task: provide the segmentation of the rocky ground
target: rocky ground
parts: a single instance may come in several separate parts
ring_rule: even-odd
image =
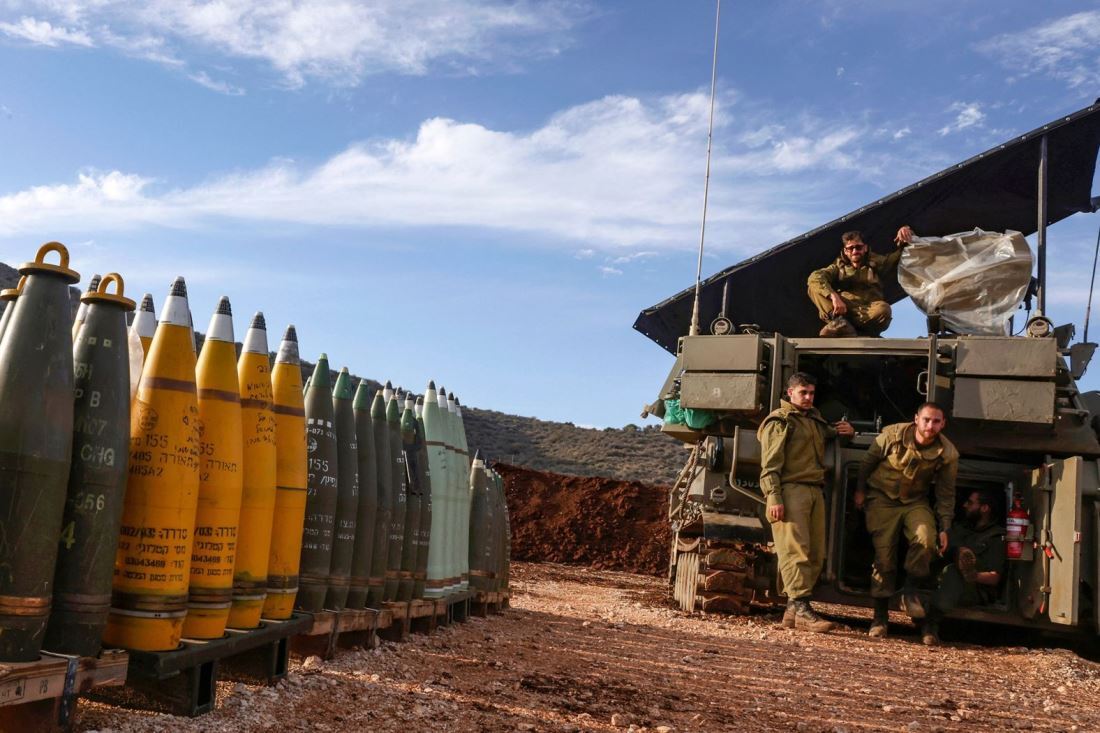
[[[514,563],[513,605],[504,615],[469,621],[371,651],[344,651],[328,663],[312,658],[294,663],[289,677],[274,689],[222,682],[218,710],[204,717],[190,720],[81,702],[75,730],[131,732],[162,731],[472,731],[854,731],[1100,730],[1100,666],[1070,650],[956,643],[926,649],[898,615],[891,638],[878,642],[866,639],[867,613],[830,607],[848,625],[836,634],[814,635],[783,629],[776,624],[777,616],[692,617],[667,605],[661,578],[559,565]]]

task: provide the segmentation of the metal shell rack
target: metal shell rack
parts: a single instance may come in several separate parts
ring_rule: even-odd
[[[464,621],[480,607],[499,614],[506,602],[499,592],[486,602],[484,594],[471,591],[450,594],[443,598],[387,603],[380,609],[349,609],[313,613],[297,612],[287,621],[264,620],[259,628],[245,631],[229,630],[222,639],[206,641],[184,639],[178,650],[166,652],[129,651],[129,675],[126,674],[126,652],[104,652],[121,655],[122,662],[115,665],[117,681],[102,684],[127,685],[123,690],[94,689],[88,696],[106,703],[195,717],[215,708],[218,678],[272,685],[286,675],[290,656],[332,658],[340,647],[377,647],[380,637],[390,641],[403,641],[412,633],[430,634],[443,625]],[[0,675],[0,707],[3,704],[4,678]],[[60,660],[62,672],[67,662]]]
[[[216,703],[216,683],[223,672],[228,679],[240,679],[273,684],[286,675],[289,655],[289,638],[312,623],[309,614],[296,613],[291,619],[283,621],[263,620],[259,628],[248,630],[228,630],[223,638],[212,640],[183,640],[179,649],[165,652],[130,651],[129,673],[126,691],[96,691],[90,697],[105,702],[193,717],[211,711]]]

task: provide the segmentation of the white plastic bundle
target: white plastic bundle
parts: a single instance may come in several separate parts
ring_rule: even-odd
[[[900,285],[925,314],[940,314],[946,327],[959,334],[1006,335],[1009,320],[1024,298],[1032,273],[1032,254],[1024,235],[1014,231],[999,233],[976,230],[939,237],[917,237],[905,248],[899,266],[898,276]]]

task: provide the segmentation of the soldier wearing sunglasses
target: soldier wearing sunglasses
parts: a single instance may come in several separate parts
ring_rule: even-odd
[[[897,269],[902,250],[915,236],[909,226],[901,226],[895,238],[896,250],[885,256],[870,252],[859,231],[845,232],[842,236],[842,252],[832,264],[812,272],[808,278],[808,293],[824,324],[818,335],[824,337],[879,336],[890,325],[891,309],[883,294],[883,281],[897,278]]]

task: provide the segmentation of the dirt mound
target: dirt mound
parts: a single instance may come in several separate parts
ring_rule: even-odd
[[[544,472],[498,463],[494,467],[504,478],[511,521],[512,557],[517,560],[582,564],[598,569],[662,575],[667,572],[670,541],[667,513],[668,488],[605,478],[579,477]]]

